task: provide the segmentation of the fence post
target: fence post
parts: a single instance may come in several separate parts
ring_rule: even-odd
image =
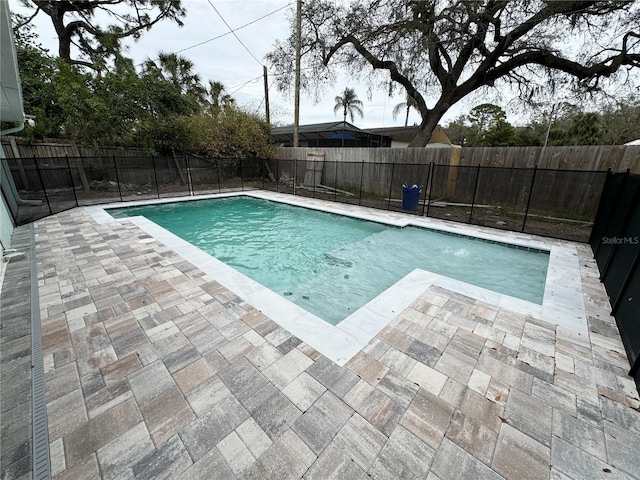
[[[360,181],[359,200],[358,205],[361,206],[362,193],[363,187],[363,182],[364,164],[364,160],[362,160],[361,165],[361,176]]]
[[[279,174],[279,157],[277,157],[276,160],[276,174]],[[276,180],[276,192],[279,193],[279,181],[280,177],[277,177]]]
[[[313,157],[313,175],[311,176],[312,180],[312,186],[313,186],[312,190],[312,194],[314,199],[316,198],[316,176],[317,162],[315,154]],[[307,162],[309,157],[307,154]],[[308,165],[306,171],[308,172]],[[306,172],[305,175],[306,177]]]
[[[218,184],[218,188],[219,192],[217,193],[221,193],[221,189],[220,170],[220,158],[216,159],[216,171]]]
[[[637,373],[640,368],[640,354],[636,359],[631,367],[630,371],[628,373],[629,376],[634,378],[636,383],[636,385],[638,385],[638,379],[635,379]],[[640,389],[640,386],[637,386],[637,388]]]
[[[35,156],[33,158],[39,180],[41,184],[45,198],[50,214],[54,214],[53,213],[48,196],[46,189],[41,172],[39,168],[37,160]]]
[[[475,199],[477,191],[478,181],[481,167],[479,163],[477,167],[477,172],[475,180],[474,188],[471,207],[469,221],[468,223],[472,223],[473,212],[475,203]]]
[[[426,216],[429,217],[429,211],[431,203],[432,196],[433,178],[435,177],[436,163],[432,164],[431,172],[431,176],[429,184],[429,192],[427,205]]]
[[[534,168],[532,178],[529,195],[528,198],[525,213],[521,230],[521,232],[524,232],[525,228],[532,197],[536,176],[537,170],[537,165],[535,165]]]
[[[627,288],[631,280],[634,276],[638,267],[640,264],[640,249],[636,253],[635,257],[620,289],[616,298],[611,302],[612,308],[611,315],[615,316],[618,308],[624,296],[623,294]]]
[[[244,159],[240,159],[240,169],[241,187],[241,191],[244,191],[244,184],[243,173],[243,169]]]
[[[14,159],[15,159],[25,190],[30,190],[30,184],[27,176],[24,167],[19,150],[17,145],[16,138],[12,136],[9,136],[8,139],[9,140]]]
[[[602,189],[600,193],[600,197],[598,207],[594,219],[593,225],[590,234],[588,242],[592,247],[595,256],[595,251],[601,247],[599,241],[598,246],[594,251],[593,248],[593,242],[596,240],[593,238],[594,234],[594,229],[603,214],[604,209],[603,200],[602,198],[605,191],[607,191],[607,187],[608,187],[612,177],[612,172],[611,168],[607,168],[606,177]]]
[[[121,202],[123,201],[121,185],[120,184],[116,160],[115,155],[112,155],[113,162],[114,164],[114,168],[116,179],[116,183],[117,183],[120,200]]]
[[[338,164],[337,160],[334,160],[334,202],[337,202],[337,174]]]
[[[191,172],[189,156],[185,155],[184,157],[186,170],[187,170],[187,179],[189,194],[189,196],[193,197],[194,195],[192,179]]]
[[[293,186],[293,194],[295,197],[296,193],[296,189],[297,173],[297,158],[294,158],[294,167]]]
[[[390,210],[391,196],[392,194],[393,180],[395,165],[395,163],[392,163],[392,167],[390,183],[388,198],[388,203],[387,208],[388,212]]]
[[[427,201],[427,191],[429,191],[429,196],[430,194],[430,188],[428,187],[432,173],[431,170],[432,170],[433,162],[429,162],[429,166],[427,174],[427,178],[424,184],[425,186],[425,196],[423,202],[422,216],[425,216],[425,208]]]
[[[160,199],[159,184],[158,182],[157,171],[155,160],[155,156],[152,155],[152,165],[154,173],[154,177],[156,185],[157,197],[159,199]]]
[[[76,205],[77,206],[79,206],[78,200],[75,188],[75,185],[74,185],[72,172],[68,155],[65,155],[66,160],[70,178],[71,186],[73,193]]]

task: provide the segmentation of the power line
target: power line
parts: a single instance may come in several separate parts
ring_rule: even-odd
[[[245,49],[254,59],[260,66],[262,66],[262,62],[255,57],[255,56],[246,46],[235,33],[236,32],[232,29],[224,18],[216,8],[213,4],[211,0],[207,0],[210,5],[218,15],[225,24],[230,31],[239,42]]]
[[[181,53],[188,50],[192,49],[223,37],[233,33],[255,23],[288,7],[292,4],[288,2],[288,4],[264,15],[225,33],[190,46],[177,51],[176,53]]]
[[[237,88],[234,91],[229,93],[229,95],[233,95],[234,94],[243,88],[247,85],[251,83],[254,83],[258,81],[264,77],[261,74],[260,76],[253,78],[238,85],[237,84]],[[225,89],[228,91],[236,87],[236,86],[232,87],[228,88],[230,89]]]

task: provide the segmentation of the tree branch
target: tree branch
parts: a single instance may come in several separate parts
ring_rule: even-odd
[[[32,16],[28,17],[25,21],[18,24],[13,28],[19,29],[29,24],[36,16],[40,11],[40,7],[37,7],[36,10]]]
[[[132,36],[137,39],[141,32],[150,28],[165,18],[170,18],[182,25],[179,18],[184,12],[179,1],[155,0],[148,1],[149,10],[159,11],[153,18],[143,11],[137,0],[99,0],[69,1],[31,0],[40,9],[49,16],[58,35],[59,47],[59,56],[69,64],[91,66],[91,62],[71,59],[71,46],[73,38],[77,36],[80,40],[78,46],[81,52],[91,57],[97,55],[119,55],[119,40]],[[89,20],[93,18],[95,8],[105,12],[114,17],[118,27],[110,26],[104,30]],[[127,4],[135,10],[135,16],[119,14],[106,7]],[[90,39],[83,38],[82,31],[92,34],[100,45],[97,49],[92,46]],[[65,25],[65,17],[67,13],[73,15],[74,19]],[[148,4],[145,0],[141,6]],[[90,68],[96,68],[95,64]]]
[[[326,67],[331,59],[344,45],[351,44],[360,55],[364,57],[371,66],[375,69],[383,69],[389,71],[391,79],[401,84],[406,90],[409,95],[415,99],[419,110],[423,118],[430,112],[423,97],[416,89],[408,77],[400,73],[395,62],[389,61],[384,61],[377,58],[367,49],[363,46],[359,40],[350,34],[346,36],[334,45],[331,48],[326,56],[322,61]]]
[[[619,70],[622,65],[640,66],[640,54],[633,54],[626,51],[629,37],[640,38],[640,35],[634,32],[628,32],[623,39],[623,50],[617,55],[608,58],[592,65],[587,66],[571,60],[558,56],[547,50],[529,51],[511,58],[505,62],[483,73],[480,69],[465,83],[473,87],[469,92],[483,85],[489,84],[520,67],[533,64],[564,72],[582,81],[610,76]]]

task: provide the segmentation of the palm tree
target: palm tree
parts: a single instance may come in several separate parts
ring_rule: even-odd
[[[406,109],[405,126],[408,126],[408,120],[411,107],[418,111],[418,106],[416,100],[408,94],[406,96],[406,101],[400,103],[395,106],[392,112],[393,119],[395,120],[402,111]]]
[[[336,96],[335,99],[336,104],[334,108],[334,114],[343,109],[343,121],[342,144],[344,148],[344,132],[346,124],[346,119],[348,113],[353,123],[354,118],[354,112],[358,114],[362,119],[363,115],[362,106],[363,105],[361,101],[357,99],[357,95],[353,89],[346,87],[342,95]]]
[[[209,97],[211,108],[214,113],[222,109],[226,109],[235,105],[235,99],[230,95],[225,93],[225,87],[221,82],[209,80],[209,87],[207,92]]]
[[[357,95],[353,89],[347,87],[342,94],[342,96],[336,96],[335,99],[336,104],[334,108],[334,114],[340,112],[338,111],[343,110],[343,121],[345,124],[347,115],[349,113],[352,123],[354,119],[354,112],[358,114],[361,118],[363,117],[362,102],[358,100]]]
[[[155,72],[163,78],[172,84],[184,95],[191,97],[200,104],[203,103],[206,91],[202,84],[200,75],[194,72],[194,63],[189,59],[174,53],[159,52],[157,62],[155,60],[147,59],[144,65],[145,69],[150,72]]]

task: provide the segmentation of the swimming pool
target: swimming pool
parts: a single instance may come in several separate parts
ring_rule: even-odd
[[[108,212],[116,218],[143,216],[317,316],[335,325],[389,288],[416,268],[439,274],[540,305],[543,301],[550,253],[542,249],[520,246],[412,226],[398,227],[246,196],[223,198],[114,209]]]
[[[197,198],[222,198],[246,196],[362,219],[397,227],[415,226],[434,229],[454,235],[471,236],[491,242],[505,242],[527,248],[537,248],[550,252],[542,305],[530,302],[417,268],[335,326],[325,321],[278,294],[155,223],[141,216],[123,219],[145,233],[148,238],[140,239],[142,243],[160,243],[205,274],[201,281],[216,281],[235,294],[245,302],[337,364],[342,365],[364,348],[381,331],[396,319],[401,319],[403,312],[412,315],[411,305],[421,309],[421,304],[414,305],[415,301],[427,292],[442,289],[455,292],[459,301],[478,301],[483,305],[546,321],[581,335],[588,334],[577,247],[575,243],[539,237],[532,235],[372,209],[273,192],[256,190],[205,195]],[[193,196],[167,199],[145,200],[84,207],[93,221],[99,224],[124,221],[111,216],[108,212],[122,207],[193,201]],[[206,317],[213,325],[217,319]]]

